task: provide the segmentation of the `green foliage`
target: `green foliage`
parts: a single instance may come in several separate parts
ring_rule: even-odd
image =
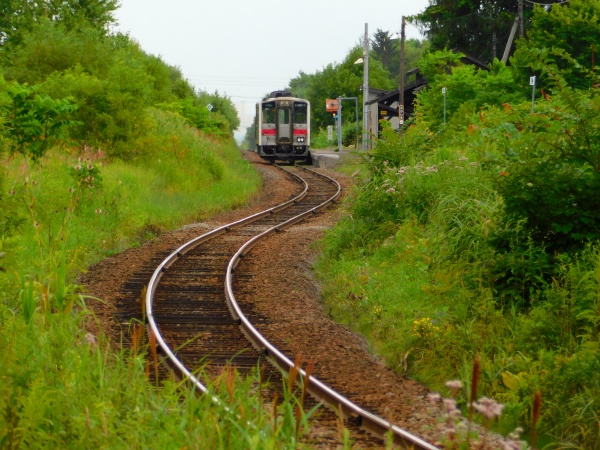
[[[399,67],[399,63],[394,67],[392,63],[395,55],[399,54],[399,45],[395,47],[393,42],[399,39],[393,39],[389,32],[377,29],[371,41],[371,55],[382,63],[382,66],[391,74],[398,75]]]
[[[446,51],[429,53],[420,60],[419,66],[429,82],[429,87],[418,95],[417,102],[419,114],[432,128],[437,129],[443,125],[444,115],[444,96],[441,89],[446,87],[446,115],[447,121],[454,121],[455,125],[468,126],[473,113],[484,107],[499,106],[505,103],[519,103],[527,99],[526,88],[515,89],[515,81],[512,70],[497,60],[492,63],[489,71],[478,69],[470,65],[464,65],[459,62],[461,55]]]
[[[246,131],[242,145],[242,148],[253,150],[256,148],[256,134],[255,125],[252,125],[248,127],[247,126]],[[314,149],[315,148],[323,148],[325,147],[320,147],[313,144]]]
[[[86,321],[93,319],[82,300],[78,315],[34,317],[28,326],[19,317],[3,315],[0,331],[0,356],[2,360],[0,394],[0,441],[5,448],[74,448],[78,447],[97,448],[197,448],[200,441],[202,447],[215,449],[246,448],[266,449],[277,448],[297,448],[299,439],[309,427],[309,421],[316,408],[305,412],[293,392],[286,391],[277,408],[265,408],[260,394],[256,395],[256,387],[260,382],[266,388],[270,381],[260,380],[256,370],[245,380],[230,366],[212,380],[202,372],[197,375],[205,381],[211,394],[199,396],[192,390],[183,390],[180,383],[166,380],[158,390],[146,374],[148,348],[142,344],[140,350],[113,350],[105,337],[86,332]],[[140,326],[132,324],[130,330]]]
[[[106,38],[96,29],[83,25],[76,29],[68,29],[64,25],[48,20],[43,20],[33,26],[24,36],[21,43],[1,53],[3,64],[3,71],[6,78],[24,83],[35,84],[42,84],[50,75],[80,66],[89,74],[104,78],[112,64],[114,50],[110,39]]]
[[[76,187],[80,192],[92,190],[96,187],[101,189],[102,183],[102,179],[99,166],[90,162],[86,163],[81,161],[81,157],[78,163],[69,168],[69,173]]]
[[[240,124],[238,113],[230,98],[221,96],[216,91],[214,94],[202,93],[198,94],[198,100],[197,104],[200,105],[206,109],[207,105],[211,104],[213,108],[210,113],[212,124],[208,124],[212,127],[216,127],[224,134],[225,134],[238,128]]]
[[[15,189],[7,189],[6,174],[4,167],[0,167],[0,247],[0,253],[4,257],[6,249],[4,246],[4,240],[9,238],[15,233],[16,233],[23,224],[26,219],[19,213],[19,203],[15,196]],[[0,258],[0,272],[2,272],[2,262],[2,258]],[[0,151],[0,158],[2,155]]]
[[[523,109],[507,108],[505,123],[483,132],[498,151],[489,157],[490,169],[498,184],[499,191],[505,199],[506,220],[526,219],[526,227],[536,245],[547,247],[550,252],[578,249],[586,242],[600,238],[600,216],[598,212],[600,204],[593,193],[600,187],[600,129],[598,125],[600,105],[599,98],[594,91],[575,91],[570,88],[546,52],[533,49],[529,53],[534,69],[543,70],[554,86],[552,98],[539,103],[535,116]]]
[[[6,214],[27,217],[27,221],[0,241],[0,264],[7,272],[0,272],[0,358],[3,362],[0,372],[0,441],[5,446],[103,447],[192,447],[200,442],[212,448],[255,448],[296,447],[313,411],[297,413],[298,401],[290,391],[275,412],[262,406],[260,396],[253,395],[255,379],[240,380],[232,371],[209,385],[214,395],[181,397],[181,385],[167,382],[158,391],[147,380],[144,354],[113,351],[104,338],[84,331],[91,318],[84,302],[102,301],[84,296],[74,282],[80,270],[97,260],[151,237],[150,230],[156,233],[202,218],[216,211],[244,204],[260,182],[233,142],[206,137],[177,114],[152,109],[153,133],[136,142],[143,147],[131,161],[107,160],[103,153],[90,148],[78,159],[52,148],[37,165],[27,166],[3,153],[0,198],[2,202],[1,218]],[[220,406],[212,403],[215,395],[225,399]],[[231,411],[248,416],[241,422]],[[72,312],[76,302],[78,314]]]
[[[15,302],[22,283],[34,279],[34,296],[42,310],[63,310],[71,305],[76,292],[71,284],[77,268],[86,266],[99,258],[112,254],[161,232],[205,216],[224,207],[242,205],[258,183],[257,176],[250,171],[247,163],[240,160],[237,147],[230,141],[220,142],[206,138],[177,115],[154,111],[154,134],[137,142],[137,151],[129,164],[108,161],[103,153],[88,149],[87,157],[60,157],[57,150],[50,151],[38,165],[20,167],[18,161],[5,157],[6,177],[3,184],[9,195],[0,195],[3,207],[0,216],[4,242],[0,251],[6,253],[6,274],[0,274],[0,281],[6,294],[13,293],[7,301],[16,308]],[[19,274],[18,280],[11,281],[14,274]]]
[[[176,112],[186,119],[189,124],[201,130],[210,131],[218,135],[225,136],[230,135],[232,123],[231,120],[239,125],[239,119],[236,112],[229,118],[215,108],[209,112],[207,108],[208,104],[213,104],[204,99],[188,97],[180,101],[168,104],[158,104],[157,107],[166,111]],[[220,103],[221,109],[227,110],[230,106],[225,106],[228,102]],[[212,97],[214,102],[217,98]]]
[[[420,160],[431,150],[432,134],[428,128],[418,124],[410,124],[403,133],[399,134],[392,129],[388,122],[381,121],[380,125],[382,128],[381,137],[372,153],[368,156],[371,162],[371,170],[378,172],[384,167],[384,163],[393,167],[398,167],[410,165]]]
[[[371,57],[378,60],[389,73],[390,77],[394,82],[395,87],[399,85],[400,55],[400,38],[391,36],[390,32],[378,29],[373,36],[371,44]],[[405,81],[409,81],[406,73],[417,67],[417,62],[428,48],[428,41],[415,39],[406,39],[404,49],[404,59]]]
[[[342,63],[329,65],[312,75],[300,73],[298,77],[292,79],[289,85],[293,94],[299,97],[308,99],[312,104],[311,126],[314,131],[323,128],[332,123],[331,113],[325,111],[324,106],[327,98],[348,97],[358,97],[358,105],[363,103],[361,88],[363,81],[363,64],[354,64],[362,55],[362,49],[357,46],[350,50]],[[370,85],[382,89],[392,89],[394,85],[391,81],[389,75],[380,62],[373,58],[369,64],[369,71]],[[355,122],[356,112],[353,102],[345,102],[343,106],[343,123]],[[362,116],[359,110],[358,117]]]
[[[598,449],[598,375],[600,320],[598,302],[600,229],[598,195],[600,105],[598,101],[597,76],[563,49],[558,41],[555,49],[519,47],[513,68],[494,61],[488,73],[457,65],[448,70],[451,53],[429,54],[422,62],[432,84],[419,95],[415,117],[400,135],[384,127],[381,139],[366,160],[369,177],[355,189],[346,204],[346,217],[325,237],[319,270],[325,287],[325,301],[333,316],[365,335],[371,345],[393,369],[427,383],[433,389],[439,390],[447,379],[467,379],[465,367],[479,354],[482,362],[481,393],[505,403],[505,413],[496,425],[504,432],[530,423],[536,390],[542,394],[542,419],[538,426],[538,447],[565,446]],[[542,83],[542,92],[537,85],[534,114],[528,77],[534,73]],[[442,126],[441,87],[448,89],[446,126]],[[575,72],[581,76],[574,85],[569,80]]]
[[[571,0],[568,4],[556,5],[548,11],[543,8],[534,8],[531,25],[527,30],[527,39],[517,42],[517,48],[527,52],[527,49],[534,48],[550,50],[560,48],[570,55],[579,64],[575,65],[563,59],[558,55],[549,56],[560,69],[562,75],[571,87],[585,89],[592,87],[590,78],[585,76],[580,67],[591,69],[594,63],[594,54],[598,52],[598,42],[600,42],[600,0]],[[524,69],[519,50],[510,61],[515,65]],[[523,73],[523,77],[528,77],[528,73]]]
[[[40,22],[47,21],[53,21],[69,29],[73,29],[83,25],[92,27],[104,33],[108,32],[108,27],[116,21],[112,14],[118,8],[118,0],[69,0],[42,2],[31,0],[4,0],[0,5],[0,46],[7,47],[20,44],[24,35]]]
[[[162,168],[164,177],[172,182],[176,181],[189,188],[191,193],[194,189],[201,189],[206,180],[202,178],[195,180],[186,180],[192,173],[201,171],[216,181],[222,180],[226,170],[223,162],[209,147],[206,142],[199,141],[199,132],[191,127],[187,121],[177,114],[158,110],[150,110],[150,116],[152,120],[152,133],[140,139],[136,143],[139,149],[136,154],[138,159],[142,162],[149,164],[155,159],[167,158],[173,162],[172,166]],[[186,162],[193,165],[186,168]]]
[[[492,44],[494,37],[500,42],[506,42],[518,10],[518,3],[513,0],[432,0],[423,12],[408,19],[416,24],[431,43],[432,50],[453,49],[488,62],[493,60],[497,55],[492,54]],[[526,24],[531,11],[529,8],[524,8]],[[559,3],[561,0],[548,0],[548,3]]]
[[[39,92],[54,98],[72,97],[79,107],[71,116],[80,124],[70,130],[70,137],[83,144],[102,149],[111,156],[126,159],[134,157],[133,143],[148,134],[151,121],[147,109],[155,105],[179,112],[195,126],[222,136],[230,136],[232,130],[239,126],[239,119],[230,99],[217,95],[197,94],[178,69],[167,65],[160,58],[145,54],[136,42],[123,35],[106,36],[103,32],[84,22],[77,27],[71,29],[59,21],[42,20],[32,26],[23,36],[19,45],[12,46],[1,54],[4,64],[4,73],[7,78],[25,83],[40,84]],[[206,109],[208,102],[214,106],[211,116]]]
[[[2,112],[4,117],[4,134],[8,139],[10,152],[16,152],[31,159],[35,162],[42,157],[48,148],[59,139],[66,137],[65,129],[77,123],[68,119],[77,108],[70,98],[55,100],[46,95],[37,94],[39,86],[30,87],[16,83],[11,83],[4,86],[8,102],[4,107]]]
[[[23,318],[26,324],[30,325],[33,319],[36,307],[36,299],[34,296],[34,288],[33,290],[34,283],[33,279],[30,279],[27,284],[27,286],[25,280],[23,280],[21,291],[22,311]]]
[[[443,50],[433,51],[425,53],[418,62],[419,69],[423,76],[427,79],[429,83],[434,83],[436,78],[447,74],[451,68],[462,65],[460,61],[464,54],[444,49]]]

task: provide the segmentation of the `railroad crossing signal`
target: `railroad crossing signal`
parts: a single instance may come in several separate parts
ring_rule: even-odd
[[[326,112],[333,112],[338,110],[339,102],[339,100],[337,99],[326,99]]]

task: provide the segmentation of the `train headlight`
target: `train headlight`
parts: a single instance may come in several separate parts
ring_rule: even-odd
[[[305,138],[303,137],[297,137],[297,142],[299,143],[303,143],[305,142]]]

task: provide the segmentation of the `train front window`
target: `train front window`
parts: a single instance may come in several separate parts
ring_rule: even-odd
[[[298,124],[303,124],[307,123],[307,105],[308,104],[304,103],[295,102],[294,105],[293,123]]]
[[[276,115],[275,114],[275,103],[273,102],[267,102],[269,103],[264,103],[262,107],[262,121],[263,123],[274,124],[275,122]]]
[[[283,108],[278,110],[278,116],[279,120],[278,121],[279,124],[289,124],[290,118],[290,113],[289,109],[283,109]]]

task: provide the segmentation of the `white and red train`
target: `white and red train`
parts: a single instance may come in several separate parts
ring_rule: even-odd
[[[258,102],[256,106],[256,151],[264,159],[272,162],[279,161],[311,163],[310,146],[310,102],[305,99],[293,97],[291,93],[284,91],[273,91],[269,97]]]

